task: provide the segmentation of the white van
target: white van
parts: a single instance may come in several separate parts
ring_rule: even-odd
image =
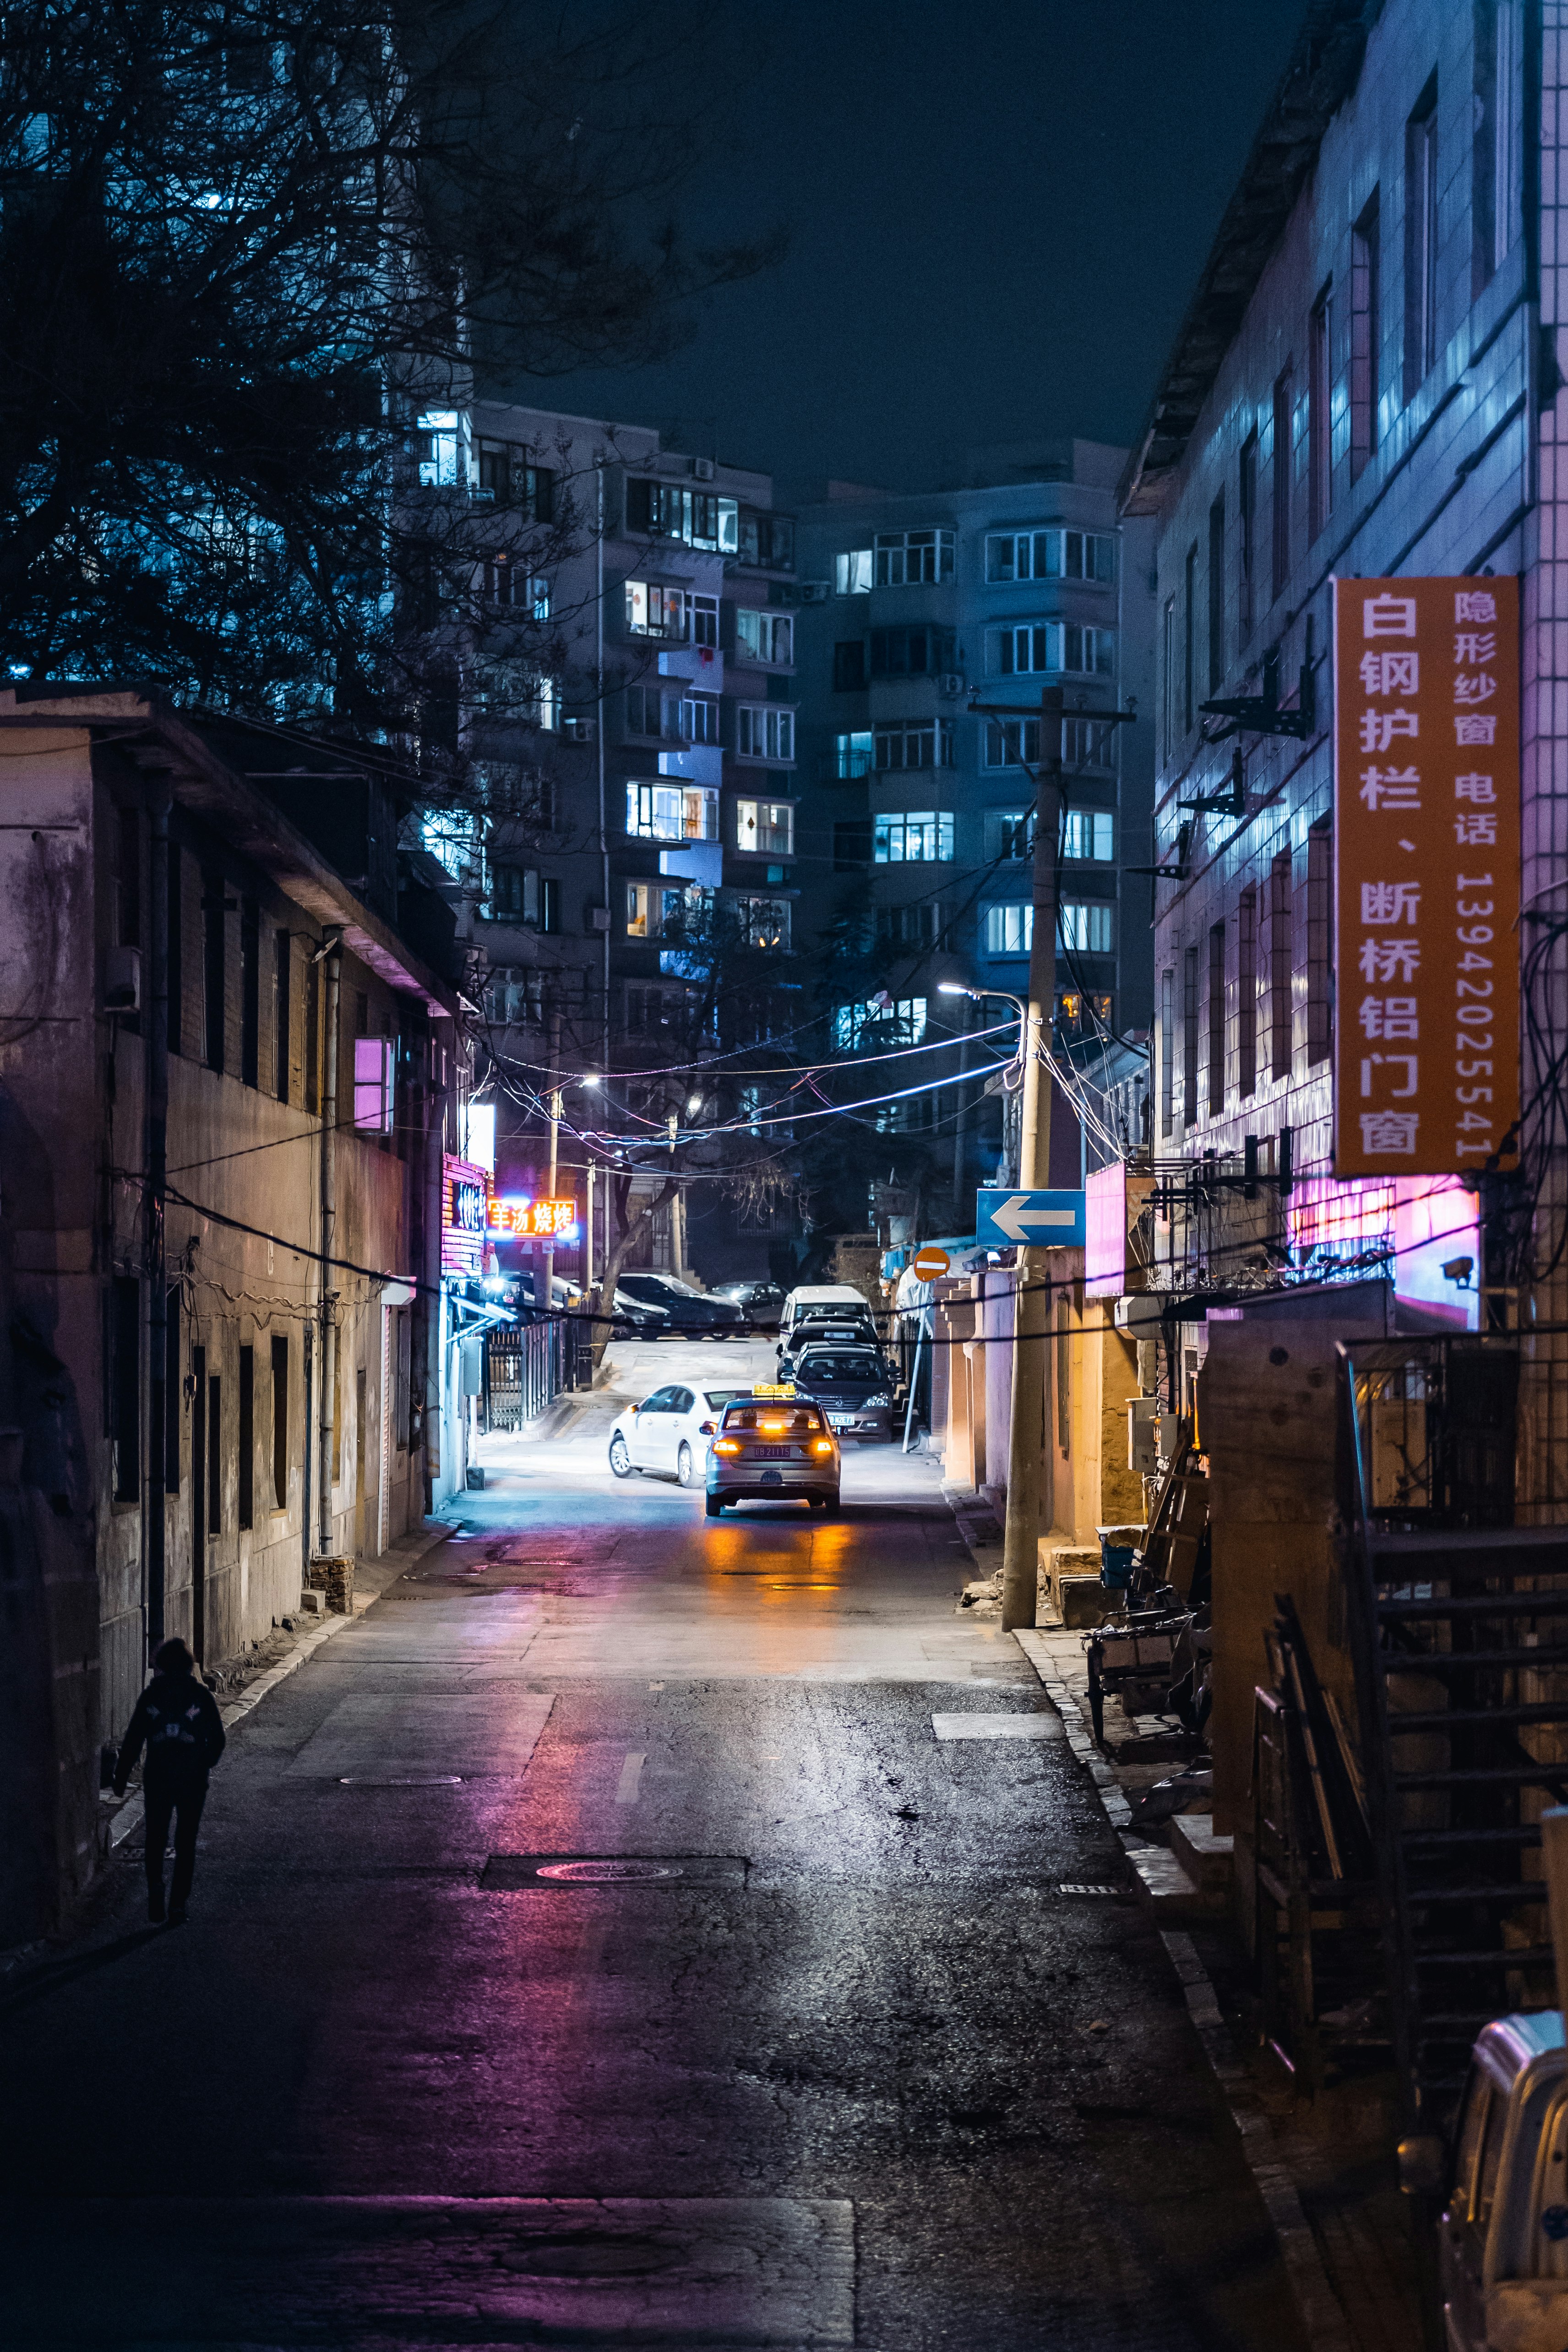
[[[799,1286],[789,1293],[780,1322],[780,1352],[789,1354],[797,1331],[805,1325],[854,1327],[863,1331],[874,1342],[877,1337],[874,1315],[863,1294],[848,1284]]]

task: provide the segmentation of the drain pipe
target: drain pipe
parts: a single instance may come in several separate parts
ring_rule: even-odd
[[[332,1458],[337,1405],[338,1361],[336,1310],[339,1295],[331,1286],[336,1213],[335,1138],[338,1120],[341,962],[341,931],[330,930],[314,961],[325,963],[324,1015],[325,1045],[321,1138],[321,1262],[319,1289],[321,1342],[319,1556],[325,1558],[332,1553]]]
[[[145,1245],[150,1286],[148,1372],[148,1464],[142,1518],[145,1549],[144,1629],[147,1659],[163,1639],[165,1629],[167,1500],[171,1415],[178,1412],[178,1389],[172,1400],[168,1389],[168,1310],[165,1233],[170,973],[168,953],[170,912],[169,882],[171,788],[166,776],[156,782],[150,800],[151,829],[149,992],[143,1014],[147,1076]]]

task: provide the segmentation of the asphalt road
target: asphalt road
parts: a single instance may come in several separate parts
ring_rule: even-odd
[[[1270,2233],[1159,1939],[1128,1890],[1125,1862],[1034,1677],[1008,1637],[954,1612],[968,1560],[929,1464],[847,1448],[841,1516],[770,1504],[707,1523],[700,1495],[646,1477],[617,1486],[604,1463],[615,1398],[595,1394],[555,1440],[489,1440],[490,1489],[468,1498],[463,1536],[431,1554],[245,1719],[213,1784],[188,1928],[148,1930],[132,1853],[86,1939],[25,1979],[2,2005],[0,2339],[14,2347],[340,2347],[361,2352],[479,2346],[870,2347],[877,2352],[1206,2352],[1300,2345]],[[700,1367],[706,1378],[771,1370],[772,1349],[664,1346],[621,1352],[622,1398]]]

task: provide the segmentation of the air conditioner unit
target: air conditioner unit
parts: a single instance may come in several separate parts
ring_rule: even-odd
[[[942,674],[938,677],[937,686],[939,697],[945,699],[956,699],[961,698],[965,690],[963,679],[961,674]]]
[[[716,461],[712,458],[696,457],[691,460],[692,477],[699,481],[710,482],[716,478]]]
[[[815,604],[827,603],[832,595],[832,584],[830,581],[801,581],[798,584],[798,595],[801,604]]]
[[[588,928],[595,932],[608,932],[612,927],[612,915],[610,908],[595,905],[588,908]]]
[[[109,1013],[129,1013],[141,1011],[142,961],[141,951],[135,947],[112,947],[107,952],[102,1010]]]
[[[596,722],[593,717],[574,717],[564,719],[562,723],[562,733],[566,741],[576,744],[589,743],[594,740]]]

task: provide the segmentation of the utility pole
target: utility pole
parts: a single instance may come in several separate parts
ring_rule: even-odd
[[[1058,858],[1060,835],[1063,690],[1058,686],[1042,689],[1039,721],[1041,737],[1033,845],[1032,921],[1027,1008],[1020,1043],[1023,1063],[1018,1188],[1034,1189],[1048,1184],[1052,1103],[1050,1075],[1045,1061],[1054,1013]],[[1016,1252],[1012,1407],[1004,1542],[1002,1622],[1005,1630],[1034,1626],[1037,1615],[1039,1517],[1043,1486],[1047,1303],[1045,1250],[1020,1244]]]
[[[550,1016],[549,1050],[552,1089],[548,1098],[549,1118],[549,1157],[547,1199],[553,1202],[557,1192],[559,1128],[563,1105],[559,1066],[561,1025],[560,1005],[552,1003]],[[553,1273],[554,1245],[552,1230],[543,1255],[542,1305],[547,1312],[553,1310]],[[535,1308],[542,1303],[536,1287]]]

